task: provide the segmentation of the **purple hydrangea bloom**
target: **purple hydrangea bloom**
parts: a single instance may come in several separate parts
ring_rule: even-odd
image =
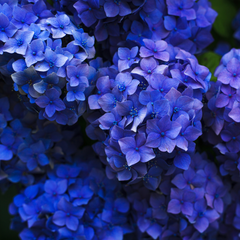
[[[11,38],[17,31],[17,29],[14,24],[12,24],[9,20],[7,16],[2,13],[0,13],[0,30],[1,28],[0,36],[0,40],[3,42],[7,42],[9,38]]]
[[[75,29],[69,18],[66,14],[62,14],[57,16],[56,17],[47,19],[47,23],[52,24],[50,25],[54,27],[52,28],[51,29],[52,32],[53,38],[63,38],[66,34],[71,35],[72,35],[72,31]]]
[[[201,233],[205,231],[208,228],[209,224],[210,223],[214,221],[218,218],[219,218],[219,215],[215,209],[207,209],[207,205],[205,199],[200,199],[202,200],[198,200],[194,205],[194,211],[191,217],[188,217],[189,221],[193,223],[194,227]]]
[[[140,48],[140,56],[145,58],[147,57],[154,56],[154,58],[167,62],[169,60],[169,56],[170,57],[168,52],[163,50],[166,50],[167,46],[168,46],[166,42],[162,40],[154,42],[154,41],[148,39],[144,39],[143,41],[145,45]]]
[[[95,23],[98,19],[104,19],[102,18],[106,17],[105,12],[100,7],[99,1],[90,0],[79,0],[74,4],[74,8],[76,9],[81,20],[87,27],[89,27]]]
[[[158,120],[158,119],[149,120],[147,123],[147,132],[148,134],[147,139],[146,146],[154,148],[158,148],[158,149],[163,152],[167,152],[166,151],[170,153],[174,150],[176,143],[175,139],[178,135],[179,134],[181,129],[181,125],[180,124],[176,122],[172,122],[168,116],[167,115],[162,118]]]
[[[134,63],[138,63],[139,62],[139,58],[137,57],[138,51],[138,47],[136,46],[130,50],[127,48],[121,48],[121,46],[118,50],[118,58],[119,56],[118,67],[119,71],[121,72],[125,70],[130,68]]]
[[[67,228],[73,231],[76,231],[78,227],[79,223],[79,218],[81,218],[83,216],[85,209],[80,207],[75,207],[70,203],[63,197],[59,202],[57,208],[58,206],[58,211],[55,212],[53,216],[53,221],[56,225],[61,226],[65,226],[65,224]]]
[[[168,212],[175,214],[177,214],[181,212],[185,215],[191,216],[193,212],[193,204],[195,200],[195,193],[190,191],[181,190],[173,188],[171,190],[171,199],[168,205]]]
[[[40,96],[40,97],[35,100],[37,101],[35,101],[38,106],[45,109],[45,114],[46,112],[47,116],[52,117],[56,111],[60,111],[65,109],[66,107],[62,100],[59,98],[60,94],[56,89],[53,88],[46,91],[44,96]]]
[[[43,61],[37,63],[35,67],[37,70],[38,71],[43,72],[47,72],[47,74],[49,74],[53,72],[57,72],[57,70],[61,67],[67,62],[68,58],[65,56],[61,54],[58,54],[54,52],[49,48],[46,48],[44,56],[45,57]]]
[[[130,1],[128,0],[105,0],[104,6],[104,10],[106,14],[107,17],[114,17],[118,15],[123,16],[125,16],[131,13],[132,11],[128,3]]]
[[[175,1],[171,0],[167,0],[168,12],[170,14],[175,16],[186,17],[188,21],[189,20],[192,20],[196,18],[196,13],[194,9],[193,8],[194,2],[191,0],[179,0]]]
[[[34,64],[40,61],[44,60],[44,58],[45,58],[43,53],[44,49],[44,45],[42,41],[43,40],[38,39],[31,42],[28,47],[26,53],[25,59],[27,67],[29,67]]]
[[[78,31],[73,31],[72,34],[73,35],[75,40],[74,44],[80,46],[86,53],[89,59],[94,58],[95,55],[94,40],[95,42],[94,37],[91,37],[86,33]]]
[[[5,52],[11,53],[15,53],[15,52],[22,55],[25,55],[27,48],[28,45],[31,41],[33,37],[34,33],[35,32],[29,31],[25,31],[19,30],[14,36],[14,38],[10,38],[5,44],[3,50]]]
[[[138,133],[135,137],[135,139],[131,137],[128,137],[122,138],[119,140],[119,144],[122,151],[126,156],[126,159],[129,166],[131,166],[135,164],[140,161],[143,162],[147,162],[154,158],[156,156],[155,155],[152,149],[146,146],[145,145],[146,141],[146,137],[144,133]]]

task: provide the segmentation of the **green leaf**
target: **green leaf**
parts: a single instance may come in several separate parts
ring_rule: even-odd
[[[235,16],[237,13],[237,8],[231,1],[227,0],[211,0],[212,6],[212,7],[218,14],[218,16],[215,21],[213,25],[214,30],[221,36],[228,39],[231,38],[231,37],[233,33],[232,25],[232,21]]]
[[[221,56],[213,52],[210,51],[200,55],[198,58],[199,64],[206,66],[210,71],[212,74],[211,82],[212,81],[217,81],[217,78],[213,75],[215,71],[215,70],[219,64],[221,59]]]
[[[47,0],[48,3],[53,6],[53,0]]]

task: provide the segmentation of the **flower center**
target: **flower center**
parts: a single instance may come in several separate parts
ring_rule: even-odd
[[[62,29],[64,28],[64,25],[61,24],[59,27]]]
[[[138,112],[137,108],[132,107],[130,113],[130,114],[133,118],[138,116]]]
[[[84,49],[87,45],[87,41],[85,40],[84,39],[81,43],[81,44]]]
[[[124,91],[126,89],[125,85],[119,85],[118,88],[120,92]]]
[[[52,68],[54,67],[54,62],[53,61],[49,61],[49,65],[51,69]]]
[[[17,40],[17,45],[20,46],[23,44],[23,43],[22,39],[18,39],[20,40]]]
[[[198,216],[201,217],[203,217],[203,212],[199,212]]]
[[[174,111],[173,109],[174,113],[175,113],[179,111],[179,108],[178,107],[174,107]]]
[[[161,136],[164,137],[165,135],[165,133],[163,132],[161,132]]]

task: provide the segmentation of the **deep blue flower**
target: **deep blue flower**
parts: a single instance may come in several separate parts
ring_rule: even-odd
[[[118,48],[118,58],[119,56],[118,67],[119,71],[121,72],[125,70],[130,68],[134,63],[138,63],[139,62],[139,58],[137,57],[138,51],[138,47],[136,46],[131,49],[131,50],[127,48]]]
[[[52,180],[47,180],[44,185],[45,196],[50,202],[57,203],[61,198],[66,191],[67,189],[68,183],[67,185],[67,180],[63,179],[65,180],[56,181]]]
[[[29,29],[29,30],[34,32],[33,38],[34,40],[39,39],[43,41],[48,40],[50,33],[49,31],[45,30],[41,31],[41,27],[40,29],[39,25],[32,23],[28,29]]]
[[[205,199],[199,199],[194,205],[194,209],[193,213],[191,217],[188,217],[189,220],[200,233],[204,232],[208,227],[210,223],[214,221],[218,218],[219,218],[219,214],[217,213],[215,209],[209,210],[211,209],[207,209],[207,207]]]
[[[18,29],[22,29],[23,31],[27,30],[30,24],[36,22],[38,19],[38,17],[31,12],[26,10],[26,9],[18,7],[19,6],[14,6],[13,11],[13,17],[12,22]]]
[[[154,42],[154,41],[148,39],[144,39],[143,41],[145,45],[140,48],[140,56],[144,58],[152,56],[154,56],[154,58],[167,62],[169,59],[169,53],[166,51],[164,51],[167,47],[168,46],[166,42],[162,40]]]
[[[58,210],[54,213],[52,222],[57,225],[62,227],[65,226],[69,229],[73,231],[76,231],[78,227],[79,223],[79,219],[83,216],[85,209],[80,207],[75,207],[63,197],[62,197],[57,206],[58,208]]]
[[[66,14],[62,14],[53,18],[49,18],[47,19],[47,23],[52,24],[50,25],[54,27],[52,28],[51,29],[53,38],[63,38],[66,34],[71,35],[73,30],[75,29],[74,26],[71,22],[69,18]]]
[[[77,66],[71,66],[73,65],[67,66],[66,71],[67,69],[67,75],[70,80],[69,82],[71,87],[75,87],[82,83],[86,84],[87,87],[88,85],[88,80],[86,78],[89,74],[89,66],[86,64],[80,64]]]
[[[175,139],[178,135],[179,134],[181,129],[181,125],[180,124],[176,122],[172,122],[169,117],[169,116],[165,115],[162,119],[158,119],[148,120],[147,125],[147,132],[148,134],[147,139],[146,146],[154,148],[158,148],[158,149],[163,152],[167,152],[166,151],[170,153],[174,150],[176,143]]]
[[[15,144],[16,145],[14,136],[10,134],[5,134],[1,136],[0,153],[0,160],[9,160],[13,157],[13,153],[16,152],[16,148]]]
[[[42,196],[37,199],[35,199],[32,201],[28,203],[23,203],[23,210],[26,215],[26,218],[28,218],[23,220],[27,220],[28,226],[30,228],[34,226],[38,226],[44,224],[45,220],[38,217],[39,215],[42,211],[42,206],[47,203],[45,202],[48,200],[44,199],[46,198]]]
[[[127,125],[132,124],[131,130],[135,132],[137,131],[137,127],[142,123],[147,114],[147,108],[141,104],[139,103],[137,95],[131,95],[133,96],[129,96],[127,101],[118,103],[117,101],[117,105],[116,108],[119,114],[119,115],[128,117],[127,118]]]
[[[31,67],[26,69],[22,72],[17,72],[11,75],[11,76],[13,80],[17,85],[21,87],[21,88],[25,93],[30,95],[30,96],[35,98],[39,97],[39,93],[34,89],[33,84],[40,82],[40,77],[35,70],[34,67]]]
[[[193,203],[195,200],[195,193],[190,191],[181,190],[173,188],[171,190],[171,199],[168,205],[168,212],[175,214],[177,214],[181,212],[185,215],[191,216],[193,212]]]
[[[152,149],[148,147],[145,146],[146,141],[146,137],[144,133],[139,133],[134,137],[136,138],[130,137],[128,137],[122,138],[118,141],[121,149],[124,154],[126,155],[126,159],[129,166],[131,166],[135,164],[140,161],[143,162],[147,162],[154,158],[156,156],[155,155]]]
[[[193,7],[194,3],[192,0],[179,0],[175,1],[171,0],[167,0],[168,12],[171,15],[182,17],[186,17],[188,19],[186,20],[191,20],[196,19],[196,13]]]
[[[35,67],[37,71],[43,72],[47,72],[47,74],[49,74],[53,72],[57,72],[57,70],[61,67],[67,62],[68,58],[65,56],[61,54],[58,54],[54,52],[49,48],[46,48],[44,56],[44,61],[38,62]]]
[[[180,189],[192,189],[196,188],[203,187],[205,183],[205,179],[201,175],[197,173],[190,167],[188,170],[184,171],[183,175],[182,173],[177,174],[174,178],[173,177],[172,183]]]
[[[7,42],[9,38],[10,38],[17,32],[17,28],[10,22],[7,16],[6,16],[2,13],[0,13],[0,40],[3,42]]]
[[[74,4],[74,8],[77,10],[78,14],[78,15],[85,26],[89,27],[95,23],[98,19],[102,19],[107,16],[105,14],[105,13],[101,7],[100,9],[100,6],[99,1],[90,0],[79,0]]]
[[[73,201],[73,205],[75,206],[79,206],[83,205],[88,204],[88,203],[91,199],[93,195],[93,191],[87,185],[83,185],[82,180],[80,179],[73,185],[71,185],[71,186],[68,191],[69,191],[69,193],[70,197],[74,199]]]
[[[55,74],[57,73],[52,73],[50,74],[40,81],[36,83],[33,84],[33,88],[40,94],[44,94],[47,89],[54,88],[60,92],[61,92],[61,90],[66,84],[64,79],[60,78]]]
[[[71,87],[68,82],[67,86],[67,90],[68,92],[66,96],[67,101],[71,102],[76,100],[83,101],[85,100],[85,97],[84,92],[87,86],[85,83],[81,83],[77,86],[75,87]],[[85,78],[83,77],[82,77],[80,78]]]
[[[151,58],[146,58],[142,59],[140,63],[140,67],[137,67],[132,70],[132,73],[137,74],[144,77],[149,83],[152,76],[152,75],[156,73],[163,74],[165,69],[167,68],[167,65],[158,65],[156,60],[154,58],[150,57]]]
[[[37,167],[39,163],[42,166],[44,166],[48,164],[49,162],[49,160],[45,153],[46,151],[46,149],[42,141],[38,141],[38,142],[31,144],[30,146],[22,145],[21,146],[18,153],[19,157],[22,161],[27,163],[27,166],[30,171],[31,171]]]
[[[46,18],[51,17],[54,15],[51,12],[51,10],[47,9],[47,5],[46,4],[43,0],[38,0],[40,1],[37,1],[33,4],[32,9],[34,13],[37,17],[41,19],[42,18]]]
[[[104,6],[104,10],[105,12],[107,17],[114,17],[118,15],[123,16],[125,16],[131,13],[132,12],[130,7],[128,3],[126,3],[130,0],[105,0]]]
[[[122,93],[125,99],[127,99],[127,96],[133,95],[136,92],[139,81],[132,78],[130,73],[120,73],[116,76],[115,80],[113,84],[117,89],[118,91]]]
[[[44,49],[44,45],[42,41],[43,40],[38,39],[31,42],[31,44],[29,44],[28,49],[27,48],[25,59],[27,67],[29,67],[37,62],[41,61],[45,58],[43,53]]]
[[[78,31],[73,31],[72,33],[74,37],[75,41],[74,43],[82,48],[86,53],[89,59],[94,58],[95,55],[94,40],[95,42],[94,37],[91,37],[86,33]]]
[[[44,96],[40,96],[40,97],[35,100],[37,101],[35,101],[38,106],[45,109],[45,113],[50,117],[52,117],[56,111],[60,111],[65,109],[66,107],[62,100],[59,98],[60,94],[56,89],[53,88],[46,91]]]
[[[28,45],[31,41],[33,37],[34,33],[35,32],[30,31],[26,31],[18,30],[16,34],[15,33],[14,38],[9,39],[5,44],[3,50],[5,52],[11,53],[15,53],[15,52],[22,55],[25,55],[27,48]]]

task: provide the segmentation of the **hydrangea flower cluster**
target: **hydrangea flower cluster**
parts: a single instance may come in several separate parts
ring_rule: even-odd
[[[138,231],[139,239],[143,239],[146,233],[154,239],[192,239],[200,239],[201,236],[208,236],[211,231],[210,237],[205,239],[210,239],[218,234],[215,226],[219,224],[223,215],[224,211],[229,204],[231,196],[228,192],[230,188],[229,182],[222,182],[215,164],[207,159],[205,154],[191,153],[192,162],[188,170],[172,171],[170,167],[165,168],[165,174],[157,191],[151,192],[141,185],[132,185],[132,187],[126,189],[129,201],[133,204],[133,217],[138,227]]]
[[[11,4],[7,2],[1,5],[0,22],[1,22],[0,47],[1,66],[3,66],[5,71],[1,71],[3,75],[11,76],[14,83],[14,89],[23,95],[27,95],[30,101],[39,113],[40,118],[45,118],[51,121],[56,120],[57,123],[65,125],[71,125],[77,122],[78,118],[85,110],[85,105],[86,95],[90,90],[91,81],[94,79],[96,70],[85,60],[91,59],[95,56],[94,37],[90,36],[81,29],[78,28],[76,23],[67,15],[63,12],[57,11],[53,9],[48,9],[47,4],[42,0],[32,3],[18,4],[16,0]]]
[[[87,150],[86,149],[76,155],[76,160],[74,164],[56,164],[54,168],[47,171],[47,179],[45,176],[35,184],[28,187],[14,198],[13,202],[10,206],[10,212],[14,217],[13,228],[21,228],[20,237],[23,240],[31,238],[44,239],[122,239],[124,234],[131,232],[131,228],[128,215],[130,206],[129,201],[125,198],[120,185],[117,181],[109,180],[104,173],[100,163],[94,155],[87,158],[85,154]]]
[[[201,65],[193,54],[200,53],[213,41],[210,31],[217,15],[208,0],[56,0],[0,0],[0,188],[4,191],[13,184],[19,183],[19,189],[8,209],[12,217],[11,229],[16,230],[22,240],[37,239],[41,240],[60,239],[100,240],[157,239],[162,240],[239,239],[240,223],[239,173],[240,167],[240,50],[234,49],[227,53],[229,45],[217,45],[216,52],[224,56],[215,72],[216,82],[211,81],[212,75],[208,67]],[[208,142],[214,149],[208,150]]]
[[[143,39],[144,45],[139,50],[137,46],[130,48],[120,47],[113,60],[116,65],[99,70],[99,77],[96,81],[96,94],[92,94],[88,100],[89,108],[94,111],[87,118],[91,123],[87,129],[88,136],[94,140],[101,141],[94,145],[95,150],[101,157],[103,162],[108,164],[107,173],[111,178],[116,174],[119,181],[137,181],[142,178],[148,180],[148,175],[151,175],[151,167],[147,167],[148,163],[159,154],[166,153],[174,155],[174,166],[181,169],[187,170],[191,162],[189,153],[195,150],[194,142],[202,133],[201,127],[202,105],[202,93],[208,91],[208,85],[211,74],[207,68],[198,64],[197,59],[192,55],[161,40],[155,42],[148,39]],[[159,181],[155,181],[150,188],[154,190],[158,187]],[[157,171],[156,176],[161,174]]]
[[[165,39],[169,43],[175,46],[178,46],[187,51],[193,54],[200,51],[209,45],[213,40],[210,31],[217,14],[211,7],[209,1],[205,0],[196,1],[192,0],[182,0],[178,1],[168,0],[150,0],[146,1],[142,0],[137,1],[123,0],[105,0],[95,1],[77,0],[73,6],[75,8],[74,15],[78,22],[94,30],[94,34],[98,42],[104,41],[103,48],[106,49],[111,47],[113,54],[117,48],[117,43],[128,40],[136,42],[142,46],[142,39],[147,38],[156,41],[161,39]]]
[[[239,177],[238,160],[238,155],[240,151],[239,146],[239,124],[240,120],[239,102],[240,98],[239,91],[239,73],[240,60],[239,62],[240,53],[238,49],[233,49],[223,56],[220,64],[216,70],[215,75],[217,78],[217,82],[212,84],[211,88],[207,95],[206,95],[208,102],[204,109],[205,109],[203,117],[204,122],[207,128],[206,137],[210,143],[215,145],[216,148],[220,151],[221,155],[218,156],[218,159],[222,165],[220,169],[223,175],[231,174],[236,181]]]

